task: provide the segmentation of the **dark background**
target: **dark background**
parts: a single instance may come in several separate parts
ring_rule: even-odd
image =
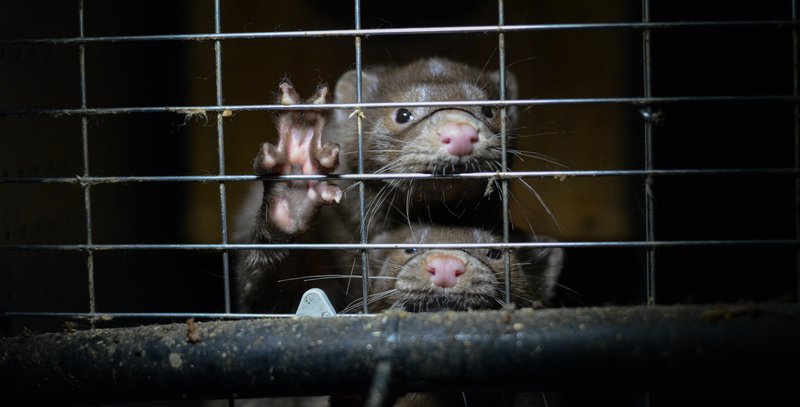
[[[789,96],[793,94],[792,29],[769,27],[668,28],[652,31],[652,96]],[[673,103],[657,106],[665,120],[654,127],[654,165],[660,169],[790,168],[795,165],[794,106],[788,102]],[[796,239],[795,179],[790,175],[657,176],[654,183],[656,240]],[[508,65],[521,84],[521,98],[639,97],[643,95],[642,32],[627,30],[536,31],[507,34]],[[198,106],[215,104],[213,41],[91,43],[86,46],[87,98],[89,107]],[[89,116],[89,173],[98,176],[218,174],[215,114],[193,116],[171,112]],[[656,250],[657,302],[666,304],[797,300],[797,248],[757,246],[667,248]],[[94,253],[97,312],[223,312],[222,254],[167,251],[111,251]],[[93,238],[94,243],[216,243],[220,241],[219,190],[217,183],[124,183],[91,187]],[[514,225],[570,241],[644,240],[644,179],[639,178],[528,179],[554,214],[553,220],[538,201],[517,184],[514,190],[522,204],[514,208]],[[523,109],[519,125],[520,148],[545,153],[570,169],[644,169],[644,124],[635,105],[576,105]],[[223,101],[231,105],[269,103],[277,82],[287,74],[305,94],[321,81],[332,82],[355,63],[351,37],[223,41]],[[0,252],[0,308],[15,311],[88,312],[86,254],[78,252]],[[80,78],[77,45],[0,45],[0,109],[80,108]],[[0,244],[81,244],[87,239],[82,189],[78,185],[0,184]],[[80,116],[0,115],[0,177],[74,176],[83,173]],[[644,304],[645,251],[641,249],[591,249],[570,249],[557,303],[568,306]],[[213,33],[213,2],[89,1],[85,5],[85,36]],[[354,26],[351,4],[310,0],[275,4],[244,0],[222,2],[222,32],[346,29]],[[373,36],[363,41],[366,65],[404,63],[423,56],[440,55],[497,70],[496,34]],[[402,2],[362,2],[363,28],[497,24],[497,5],[479,1],[440,2],[409,0]],[[506,2],[507,24],[641,22],[641,3],[629,1]],[[762,21],[791,19],[791,2],[655,1],[651,1],[651,21]],[[26,2],[9,2],[0,17],[2,39],[78,36],[77,1]],[[240,112],[225,121],[226,174],[247,174],[257,144],[274,136],[270,112]],[[4,320],[6,333],[19,333],[22,329],[59,330],[61,321]],[[247,185],[228,183],[229,215],[233,219]],[[559,166],[527,160],[513,167],[520,170],[558,170]]]
[[[652,96],[790,96],[793,92],[793,51],[790,27],[665,29],[652,31]],[[794,105],[784,102],[677,102],[656,107],[665,119],[654,127],[654,166],[659,169],[792,168],[796,154]],[[788,175],[730,175],[665,176],[654,179],[656,240],[796,239],[795,177]],[[627,30],[536,31],[507,34],[508,65],[521,84],[521,98],[639,97],[643,95],[642,32]],[[215,104],[213,41],[161,41],[87,44],[86,51],[88,107],[199,106]],[[171,112],[89,116],[89,172],[96,176],[217,175],[216,114],[193,116]],[[668,248],[656,250],[656,302],[665,304],[797,300],[797,248],[754,246]],[[97,312],[224,312],[221,253],[156,251],[111,251],[94,253]],[[91,187],[93,238],[94,243],[218,243],[221,237],[218,183],[122,183]],[[528,179],[554,214],[554,220],[529,192],[515,184],[514,225],[569,241],[644,240],[644,178]],[[522,109],[519,126],[520,148],[545,153],[571,170],[644,169],[644,124],[635,105],[575,105]],[[332,82],[355,63],[352,38],[319,38],[223,41],[223,102],[234,105],[269,103],[278,80],[288,74],[304,94],[321,81]],[[14,311],[88,312],[87,254],[77,252],[11,252],[0,250],[0,309]],[[1,183],[0,188],[0,244],[82,244],[87,240],[83,190],[78,185]],[[0,110],[81,107],[77,45],[0,45]],[[0,177],[70,177],[83,173],[80,116],[4,115],[0,115]],[[564,306],[645,304],[645,250],[641,249],[569,249],[557,303]],[[213,2],[163,1],[112,2],[88,0],[85,7],[86,36],[213,33]],[[222,2],[222,32],[346,29],[354,26],[350,3],[306,0],[278,3],[237,0]],[[404,63],[422,56],[440,55],[497,70],[496,34],[375,36],[364,40],[365,65]],[[496,4],[476,1],[442,2],[408,0],[401,2],[363,1],[362,26],[366,28],[497,24]],[[640,1],[554,1],[506,1],[507,24],[629,22],[642,21]],[[0,39],[78,36],[77,1],[11,1],[0,12]],[[652,0],[651,21],[762,21],[791,19],[791,1],[740,2]],[[259,142],[274,137],[270,112],[240,112],[225,120],[225,165],[227,174],[250,174],[250,161]],[[3,319],[3,334],[61,329],[63,320]],[[228,183],[229,217],[233,219],[247,185]],[[651,405],[686,404],[687,395],[675,394],[651,398]],[[528,161],[515,163],[518,170],[556,170],[563,167]],[[592,404],[605,403],[604,395],[594,395]],[[146,322],[124,320],[106,326]]]
[[[788,95],[792,93],[792,40],[789,28],[717,28],[655,30],[652,34],[652,96]],[[793,105],[783,102],[688,102],[656,106],[666,119],[653,128],[656,169],[787,168],[794,166]],[[745,239],[793,239],[795,231],[794,180],[791,176],[743,175],[661,176],[654,180],[656,240]],[[508,62],[524,98],[634,97],[643,95],[641,30],[557,30],[507,34]],[[213,42],[162,41],[87,44],[86,49],[87,97],[89,107],[182,106],[215,104]],[[215,115],[188,116],[171,112],[89,116],[89,174],[100,176],[218,174]],[[95,243],[214,243],[220,241],[219,192],[215,183],[126,183],[91,187],[93,238]],[[744,246],[657,249],[656,257],[658,303],[793,300],[796,295],[796,249],[789,247]],[[219,312],[224,308],[221,253],[111,251],[94,253],[97,305],[100,312],[149,311]],[[515,225],[568,240],[643,240],[643,178],[610,178],[529,180],[555,215],[553,219],[531,194],[516,186]],[[569,105],[523,109],[518,132],[522,149],[546,153],[569,169],[643,169],[643,123],[634,105]],[[354,63],[352,39],[334,38],[223,41],[223,88],[225,104],[269,103],[277,80],[288,74],[302,91],[311,89],[320,81],[332,82]],[[18,311],[87,311],[86,256],[81,252],[0,252],[0,307]],[[0,48],[0,108],[79,108],[80,78],[76,45],[5,45]],[[84,243],[86,239],[83,191],[77,185],[1,184],[0,240],[4,244]],[[0,174],[4,177],[72,176],[83,173],[79,116],[0,116]],[[644,303],[644,249],[576,249],[570,250],[559,302],[566,306]],[[86,36],[201,33],[213,32],[212,2],[85,2]],[[299,2],[277,6],[245,1],[225,1],[221,11],[223,32],[352,28],[352,10],[329,2]],[[496,35],[371,36],[364,41],[364,64],[404,63],[421,56],[440,55],[496,70]],[[362,8],[363,28],[493,24],[497,17],[496,5],[476,1],[453,4],[406,1],[402,5],[366,1]],[[505,19],[509,24],[641,21],[639,2],[609,2],[601,7],[587,1],[569,4],[508,2]],[[3,15],[3,38],[69,37],[78,35],[77,2],[13,3]],[[790,20],[789,2],[763,2],[746,6],[724,2],[651,2],[651,21]],[[239,112],[225,122],[227,174],[248,174],[251,155],[260,141],[273,137],[270,112]],[[230,218],[234,218],[246,185],[231,183],[228,188]],[[515,169],[561,169],[545,162],[517,162]]]

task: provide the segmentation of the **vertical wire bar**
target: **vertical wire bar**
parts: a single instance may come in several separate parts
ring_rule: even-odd
[[[220,40],[215,40],[214,46],[215,56],[216,96],[216,106],[222,106],[223,102],[222,73],[222,63],[221,59],[222,47]],[[223,123],[224,111],[218,111],[217,116],[217,132],[219,176],[225,175],[224,140],[224,127]],[[220,205],[221,233],[222,244],[228,244],[226,186],[224,181],[219,181]],[[225,313],[231,313],[230,278],[229,269],[229,252],[225,249],[222,253],[223,269]],[[221,33],[220,14],[220,0],[215,0],[214,5],[214,14],[215,34]]]
[[[500,100],[504,101],[506,97],[505,77],[506,73],[505,37],[502,28],[504,24],[504,4],[503,0],[498,0],[498,26],[501,27],[498,33],[499,85],[500,83]],[[501,192],[503,231],[503,243],[508,245],[510,232],[509,217],[509,208],[508,201],[509,197],[508,188],[508,179],[504,177],[501,181]],[[507,114],[507,108],[501,105],[500,112],[501,156],[502,172],[508,171],[507,154],[507,128],[506,124]],[[510,249],[506,248],[504,255],[504,274],[505,284],[504,291],[506,304],[511,304],[511,286],[510,263]]]
[[[391,389],[392,369],[393,369],[391,360],[381,360],[377,364],[365,405],[367,407],[384,407],[390,405],[391,400],[390,393]]]
[[[797,96],[800,92],[800,61],[798,31],[797,25],[793,25],[792,30],[793,62],[793,95]],[[795,168],[800,168],[800,105],[794,104],[794,145],[795,149],[794,154],[794,164]],[[800,240],[800,177],[796,176],[795,179],[795,238]],[[796,289],[797,301],[800,302],[800,248],[797,252],[796,267]],[[791,6],[792,20],[796,23],[798,18],[797,9],[797,0],[791,0]]]
[[[94,273],[94,263],[93,250],[87,247],[87,268],[89,311],[90,314],[96,314],[96,303]],[[87,245],[93,245],[91,198],[91,185],[88,183],[83,184],[84,198],[84,204],[86,223],[86,237]],[[78,47],[79,53],[79,60],[81,95],[81,108],[85,110],[88,106],[87,101],[86,71],[85,66],[85,46],[82,42]],[[88,131],[88,119],[86,115],[81,115],[82,137],[83,177],[90,177],[89,162]],[[84,18],[84,0],[79,0],[79,35],[81,39],[85,36]],[[92,327],[94,329],[94,320],[91,321]]]
[[[360,252],[361,257],[362,275],[362,296],[363,312],[368,313],[369,280],[368,257],[368,251],[363,248]],[[356,91],[357,103],[362,103],[362,83],[361,36],[355,36],[356,79]],[[360,230],[360,243],[363,244],[367,243],[367,235],[365,211],[365,181],[361,180],[359,186],[359,208]],[[358,175],[364,174],[363,159],[363,127],[361,111],[356,115],[358,139],[357,147],[358,159]],[[354,8],[355,30],[361,29],[360,18],[360,0],[355,0]]]
[[[653,189],[654,179],[651,174],[645,177],[645,237],[648,242],[655,241],[655,231],[654,194]],[[651,48],[651,33],[650,29],[644,29],[642,34],[643,48],[643,91],[645,99],[652,97]],[[646,276],[645,301],[647,305],[654,305],[656,301],[655,263],[656,259],[654,246],[646,250]],[[644,119],[645,169],[649,171],[654,169],[653,156],[653,130],[652,111],[651,107],[647,106],[643,109]],[[642,23],[650,23],[649,0],[642,0]]]
[[[220,107],[223,103],[222,72],[222,62],[221,58],[222,50],[221,42],[216,39],[214,44],[215,62],[215,69],[216,105]],[[223,271],[223,277],[224,307],[226,314],[231,314],[230,280],[229,265],[229,252],[224,249],[222,253]],[[217,116],[218,167],[220,176],[225,175],[224,140],[224,126],[223,121],[224,115],[224,111],[218,111]],[[224,181],[219,181],[220,204],[221,238],[223,244],[228,244],[227,221],[227,210],[226,185]],[[215,34],[221,33],[220,12],[220,0],[214,0],[214,18]],[[232,397],[228,399],[228,407],[235,407],[235,399]]]

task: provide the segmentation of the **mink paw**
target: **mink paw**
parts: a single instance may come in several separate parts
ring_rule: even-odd
[[[279,137],[277,146],[269,143],[262,144],[254,163],[254,169],[257,174],[306,175],[329,174],[338,167],[340,145],[322,140],[322,132],[326,122],[326,111],[313,110],[293,110],[281,111],[278,116],[277,125]],[[302,233],[310,227],[321,205],[340,203],[343,193],[340,187],[326,181],[308,180],[293,181],[265,182],[265,197],[269,211],[266,215],[270,223],[285,233],[290,234]],[[277,102],[284,105],[291,105],[303,103],[289,81],[285,81],[280,84]],[[320,86],[312,98],[304,104],[319,104],[328,102],[329,94],[327,86]]]

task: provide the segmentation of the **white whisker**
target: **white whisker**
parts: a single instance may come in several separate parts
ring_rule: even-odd
[[[363,276],[356,275],[340,274],[329,274],[327,275],[313,275],[303,276],[281,279],[276,282],[280,283],[285,282],[302,280],[303,281],[315,281],[329,279],[340,279],[359,278],[363,278]],[[382,276],[370,276],[369,279],[382,279],[393,280],[397,277]]]

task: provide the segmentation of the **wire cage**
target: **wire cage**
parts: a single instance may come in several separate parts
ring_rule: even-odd
[[[310,0],[273,5],[250,1],[109,2],[80,0],[38,3],[10,2],[0,19],[6,29],[0,37],[0,328],[5,338],[0,349],[1,388],[16,395],[78,403],[191,398],[369,393],[368,404],[386,405],[388,388],[416,391],[453,390],[580,391],[580,404],[667,405],[715,401],[780,403],[793,396],[780,386],[798,378],[798,318],[800,214],[797,5],[790,0],[741,5],[725,2],[611,1],[604,4],[512,1],[427,4],[414,0],[399,5],[357,0],[346,5]],[[503,155],[517,155],[499,171],[449,175],[454,178],[497,180],[502,197],[501,244],[473,244],[484,248],[562,247],[568,255],[551,311],[386,316],[368,314],[368,256],[373,249],[406,247],[369,242],[363,184],[391,178],[428,179],[436,175],[411,173],[260,177],[252,174],[252,159],[259,142],[274,139],[273,115],[291,108],[273,102],[277,83],[287,75],[303,91],[352,69],[407,62],[425,56],[442,56],[499,72],[502,84],[512,72],[521,86],[518,99],[418,102],[413,106],[492,106],[520,111],[517,126],[501,129]],[[350,250],[363,267],[361,316],[266,322],[270,342],[260,353],[239,355],[231,347],[250,348],[252,323],[265,317],[285,319],[294,315],[237,313],[234,254],[244,249]],[[249,186],[264,180],[328,179],[355,183],[359,198],[360,240],[344,244],[310,243],[252,244],[235,239],[232,231]],[[215,348],[214,358],[184,343],[179,353],[155,349],[167,334],[185,338],[187,318],[203,321],[206,346]],[[79,348],[100,340],[121,352],[108,360],[73,358]],[[408,103],[363,102],[317,106],[345,110],[405,107]],[[553,236],[557,242],[515,242],[508,238],[513,229]],[[284,344],[298,330],[325,343],[310,358],[305,343]],[[753,395],[718,394],[729,383],[750,383]],[[150,352],[163,360],[163,366],[136,365],[137,357]],[[69,366],[80,380],[56,379],[53,366]],[[479,358],[463,360],[465,337]],[[704,386],[715,389],[696,399],[686,395]],[[284,375],[252,373],[267,365]],[[128,381],[104,382],[112,370]],[[768,368],[775,361],[784,361],[785,372]],[[543,359],[530,350],[554,349]],[[227,353],[243,363],[221,363]],[[423,247],[464,247],[452,242]],[[43,355],[32,363],[17,356]],[[114,370],[121,361],[136,368]]]

